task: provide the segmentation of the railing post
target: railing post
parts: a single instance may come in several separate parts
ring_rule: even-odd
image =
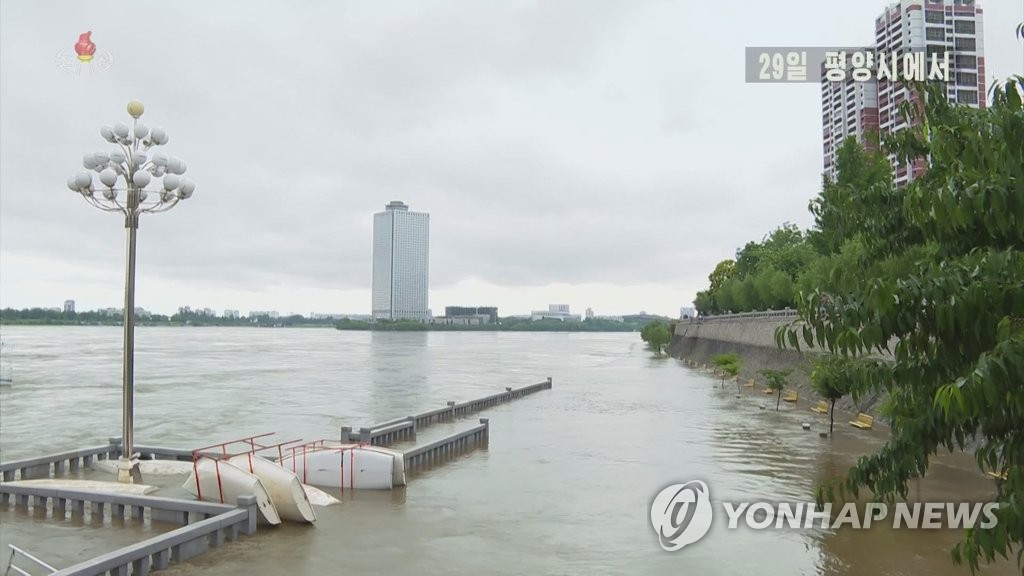
[[[372,439],[372,429],[365,427],[361,427],[360,430],[359,441],[362,443],[370,444]]]
[[[108,454],[113,454],[114,454],[116,458],[120,458],[122,454],[122,437],[110,437],[109,440],[110,447],[110,451]],[[108,455],[108,459],[111,457]]]
[[[415,440],[417,435],[417,422],[415,416],[409,416],[406,418],[410,423],[411,427],[410,432],[410,440]]]
[[[241,527],[241,532],[248,535],[254,534],[256,532],[257,524],[257,498],[252,495],[247,495],[238,497],[237,504],[239,508],[247,509],[248,513],[248,520],[245,526]]]
[[[449,419],[454,419],[455,415],[455,406],[456,402],[454,401],[448,401],[447,403],[449,414]]]
[[[341,443],[347,443],[351,442],[352,431],[352,427],[348,426],[342,426],[341,429]]]

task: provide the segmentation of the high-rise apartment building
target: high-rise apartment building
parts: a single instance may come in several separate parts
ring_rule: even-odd
[[[401,319],[425,320],[429,318],[428,300],[429,260],[429,214],[409,211],[407,205],[399,201],[392,201],[385,207],[385,211],[374,214],[372,270],[372,314],[374,318],[394,320]]]
[[[75,300],[69,299],[64,301],[63,308],[63,312],[68,313],[75,313]]]
[[[877,54],[904,56],[913,53],[922,53],[930,66],[933,57],[945,62],[945,53],[949,54],[949,69],[945,95],[951,102],[985,108],[985,65],[983,45],[983,10],[975,0],[901,0],[890,5],[876,20],[873,47]],[[862,143],[870,146],[873,142],[865,137],[874,130],[883,137],[897,132],[909,126],[900,109],[905,101],[920,105],[919,96],[914,94],[905,82],[876,77],[859,83],[848,76],[846,80],[833,82],[822,77],[824,159],[825,172],[835,178],[835,151],[845,138],[853,135]],[[926,167],[926,160],[922,158],[909,165],[890,154],[896,184],[903,185],[920,175]]]

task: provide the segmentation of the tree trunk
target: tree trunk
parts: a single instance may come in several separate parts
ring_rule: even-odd
[[[779,411],[779,408],[781,400],[781,390],[780,388],[777,392],[777,405],[776,410]]]
[[[836,400],[832,399],[831,403],[830,412],[830,426],[829,433],[831,437],[834,427],[834,408]]]

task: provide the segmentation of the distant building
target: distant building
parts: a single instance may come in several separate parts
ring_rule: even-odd
[[[428,305],[429,261],[429,214],[409,211],[403,202],[393,201],[386,205],[384,212],[374,214],[373,230],[372,281],[372,313],[374,318],[390,320],[407,319],[426,321],[430,316]]]
[[[695,318],[697,315],[697,310],[693,307],[680,307],[680,319]]]
[[[448,316],[431,318],[430,323],[432,324],[445,325],[480,325],[487,324],[489,317],[486,315],[469,315],[465,316],[460,316],[452,317]]]
[[[237,319],[241,317],[239,310],[235,309],[225,309],[223,312],[223,317],[227,319]]]
[[[498,316],[497,307],[475,307],[453,306],[445,306],[445,318],[480,317],[485,322],[496,323]]]
[[[592,308],[588,307],[585,312],[585,319],[589,320],[594,318],[594,312]]]
[[[249,311],[249,318],[262,317],[268,317],[272,319],[276,319],[279,318],[279,311]]]
[[[595,316],[594,319],[599,320],[619,322],[624,322],[624,318],[621,316],[613,316],[603,315],[601,316]]]
[[[190,306],[182,306],[178,308],[178,314],[183,315],[187,315],[192,313],[192,310]]]
[[[563,321],[581,321],[581,316],[578,314],[571,314],[569,305],[563,304],[553,304],[549,306],[547,311],[533,311],[531,314],[531,320],[536,321],[546,319],[553,319]]]
[[[64,301],[63,308],[63,313],[75,313],[75,300],[70,299]]]

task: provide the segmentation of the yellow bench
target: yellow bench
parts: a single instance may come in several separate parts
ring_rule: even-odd
[[[824,401],[819,401],[816,406],[811,407],[811,410],[817,413],[822,414],[827,414],[829,410],[828,402]]]
[[[791,390],[782,399],[787,402],[793,403],[797,402],[798,398],[798,391]]]
[[[754,379],[749,379],[746,385],[748,387],[754,388],[756,385],[756,383]]]
[[[774,389],[770,388],[766,388],[764,391],[764,393],[768,395],[772,395],[776,393],[776,392]]]
[[[867,414],[863,413],[859,413],[857,419],[853,421],[849,421],[851,425],[860,429],[871,429],[873,425],[873,417]]]

